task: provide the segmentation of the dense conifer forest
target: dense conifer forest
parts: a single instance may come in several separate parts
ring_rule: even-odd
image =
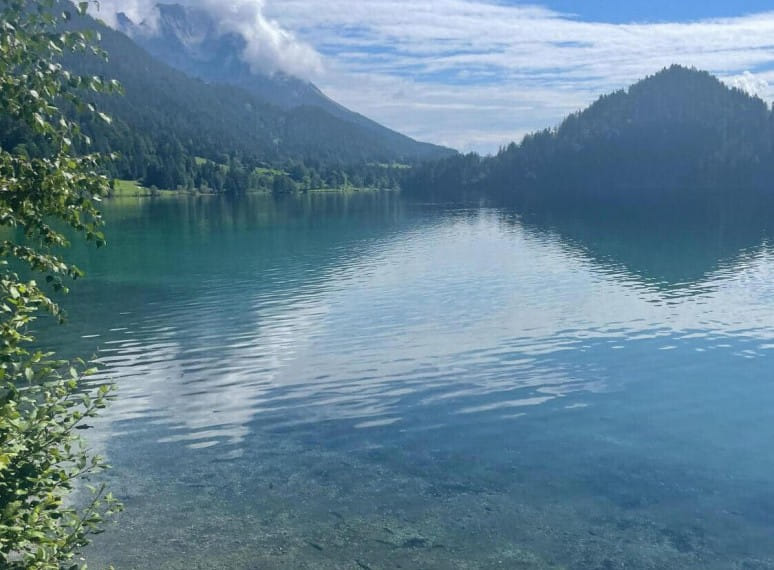
[[[429,163],[412,171],[403,186],[414,195],[441,197],[484,196],[533,204],[564,204],[595,199],[638,204],[669,198],[693,199],[695,193],[723,197],[741,191],[769,191],[774,174],[774,116],[765,102],[738,89],[729,87],[708,73],[675,65],[622,90],[601,97],[587,109],[570,115],[557,127],[528,135],[518,144],[512,143],[490,158],[469,154]]]

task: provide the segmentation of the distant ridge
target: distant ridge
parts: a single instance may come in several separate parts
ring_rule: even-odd
[[[673,65],[622,90],[601,97],[586,109],[570,115],[557,127],[526,136],[520,144],[512,143],[490,159],[473,155],[453,157],[418,169],[407,185],[415,193],[484,194],[495,197],[554,203],[595,198],[639,203],[668,196],[686,196],[691,193],[717,194],[738,189],[772,190],[774,178],[774,119],[768,105],[759,98],[725,84],[705,71]]]

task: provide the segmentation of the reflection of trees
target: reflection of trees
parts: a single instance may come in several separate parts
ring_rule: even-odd
[[[518,224],[540,235],[556,234],[565,245],[587,257],[602,271],[609,270],[612,274],[623,268],[644,285],[664,290],[680,290],[699,286],[717,272],[733,272],[735,266],[744,265],[746,261],[767,250],[771,233],[774,226],[764,207],[758,208],[754,205],[725,204],[717,207],[709,207],[698,211],[690,207],[610,208],[593,208],[553,209],[549,211],[534,211],[521,215],[503,213],[502,220],[509,225]]]

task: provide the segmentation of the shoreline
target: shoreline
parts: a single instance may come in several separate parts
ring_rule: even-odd
[[[224,196],[228,194],[213,191],[209,192],[195,190],[181,189],[177,190],[165,189],[150,189],[140,185],[136,181],[116,180],[116,185],[109,195],[104,198],[107,200],[133,198],[160,198],[177,197]],[[276,194],[269,190],[254,189],[244,192],[250,195],[260,194],[281,196],[286,195],[295,195],[327,193],[351,193],[374,192],[400,192],[399,188],[377,188],[344,186],[336,188],[317,188]]]

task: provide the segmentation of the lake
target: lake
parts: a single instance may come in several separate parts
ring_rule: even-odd
[[[105,478],[127,509],[87,551],[91,568],[112,562],[118,569],[272,569],[669,568],[774,569],[774,246],[766,223],[724,213],[697,219],[639,213],[532,215],[503,208],[412,203],[392,193],[333,193],[273,199],[262,195],[235,200],[210,197],[106,202],[108,248],[99,251],[76,245],[73,254],[88,274],[64,300],[71,322],[42,336],[63,354],[96,354],[104,369],[94,382],[114,381],[118,398],[86,436],[114,467]]]

